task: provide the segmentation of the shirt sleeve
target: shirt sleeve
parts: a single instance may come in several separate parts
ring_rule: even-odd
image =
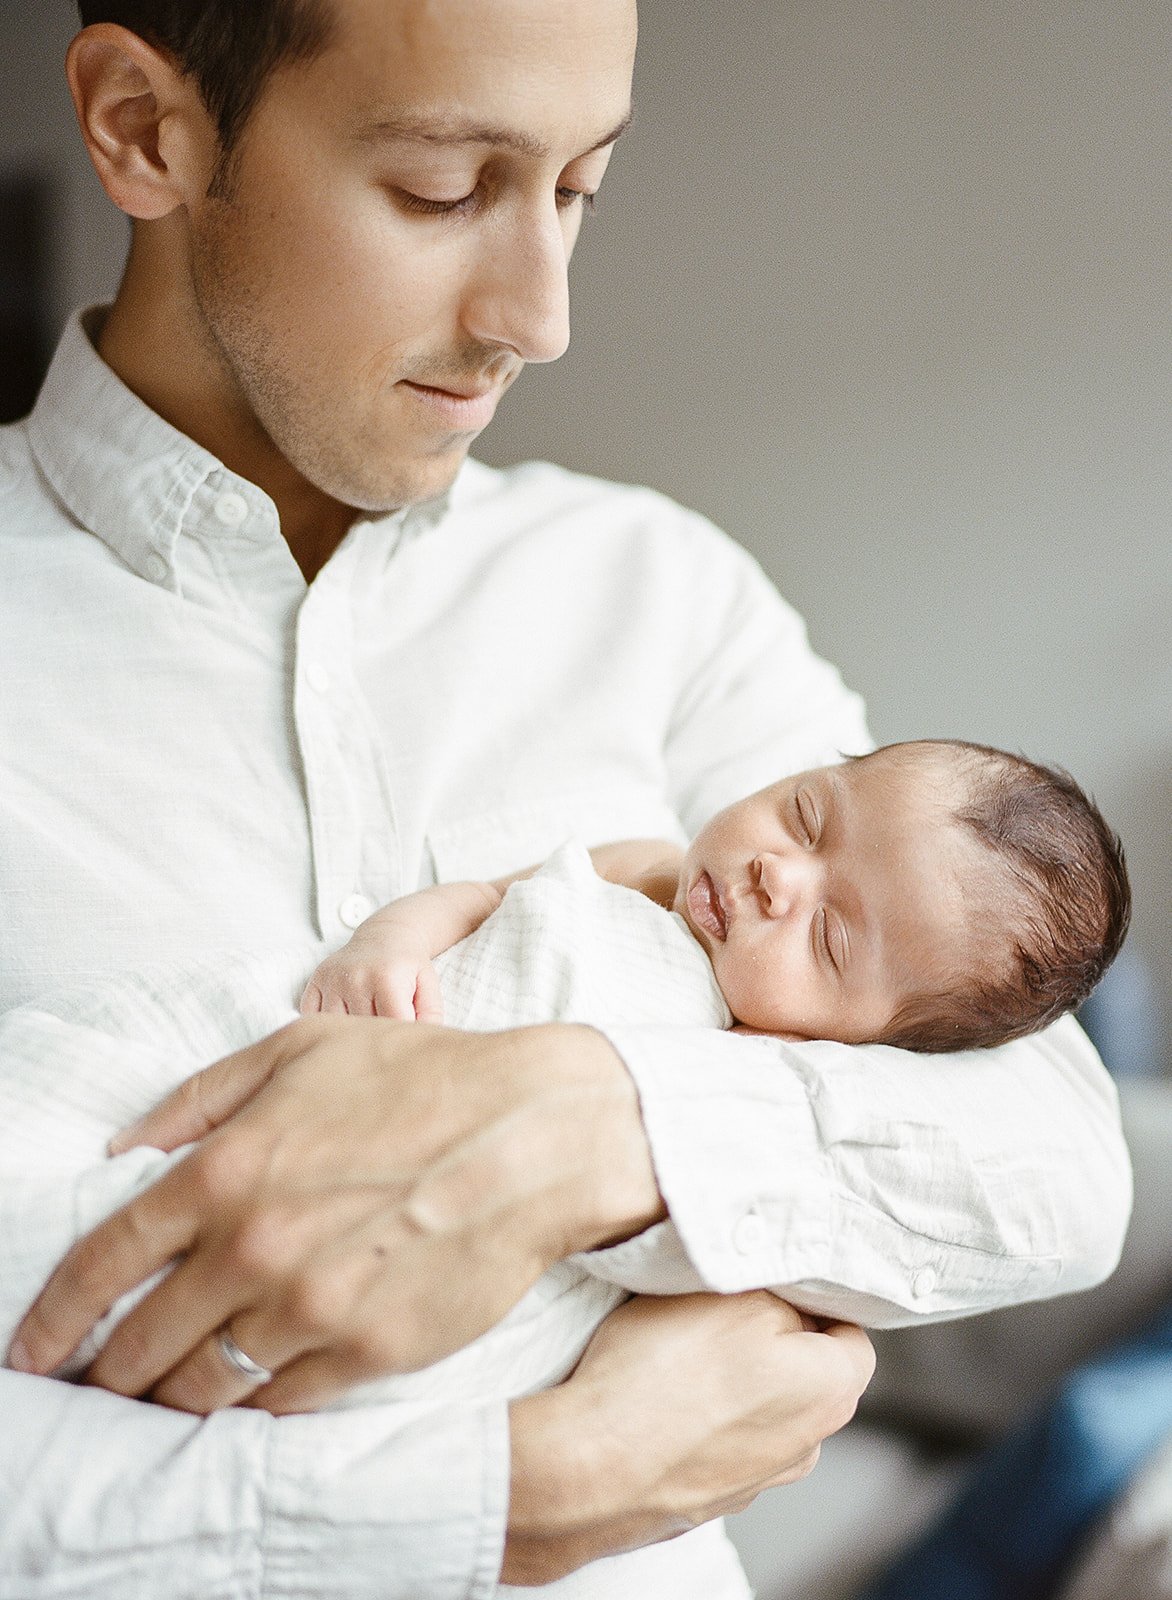
[[[1044,1034],[995,1049],[933,1058],[880,1046],[801,1044],[662,1028],[605,1030],[637,1082],[654,1162],[672,1222],[622,1246],[583,1258],[591,1269],[632,1289],[665,1292],[774,1286],[814,1311],[879,1326],[960,1315],[1089,1286],[1107,1276],[1117,1260],[1130,1208],[1130,1169],[1112,1083],[1076,1023],[1066,1018]],[[689,650],[667,753],[680,813],[692,833],[719,807],[786,774],[870,748],[861,702],[811,649],[803,623],[745,552],[705,558],[704,610],[687,631]],[[690,517],[689,530],[703,544],[704,530]]]
[[[6,1370],[0,1372],[3,1447],[0,1451],[0,1588],[13,1600],[77,1594],[132,1600],[202,1600],[212,1594],[262,1600],[479,1600],[496,1592],[507,1510],[507,1414],[504,1405],[421,1412],[397,1405],[275,1419],[259,1411],[231,1409],[203,1419],[50,1378],[32,1378]]]
[[[617,1247],[584,1257],[591,1270],[636,1291],[683,1292],[703,1287],[726,1292],[767,1286],[813,1312],[882,1327],[957,1316],[1088,1287],[1106,1277],[1118,1260],[1131,1204],[1130,1169],[1113,1084],[1076,1023],[1065,1018],[1043,1034],[993,1050],[934,1057],[877,1046],[848,1046],[655,1028],[607,1030],[637,1084],[658,1178],[672,1221]]]
[[[846,687],[837,669],[814,653],[801,615],[785,602],[755,561],[693,514],[681,513],[679,608],[690,605],[688,626],[678,628],[678,693],[664,752],[673,801],[688,834],[693,835],[717,810],[785,776],[872,749],[862,699]]]

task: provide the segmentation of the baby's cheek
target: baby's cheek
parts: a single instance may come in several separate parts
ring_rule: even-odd
[[[725,998],[738,1022],[769,1032],[801,1031],[803,1007],[798,985],[779,970],[778,959],[759,955],[752,959],[729,962],[725,973],[717,973]]]

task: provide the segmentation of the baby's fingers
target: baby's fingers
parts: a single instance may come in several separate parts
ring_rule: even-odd
[[[369,964],[347,965],[332,960],[323,964],[309,981],[301,1002],[302,1014],[321,1012],[357,1016],[374,1016],[403,1021],[413,1021],[416,1017],[415,1001],[416,975],[413,967],[398,969]]]
[[[443,1024],[443,1006],[442,993],[438,976],[433,965],[429,961],[417,973],[414,997],[414,1016],[420,1023]]]
[[[360,968],[352,968],[332,962],[325,962],[314,974],[306,988],[301,1007],[303,1013],[320,1012],[339,1015],[368,1016],[374,1014],[373,992],[375,976]]]
[[[414,972],[393,972],[381,973],[372,986],[372,1002],[375,1015],[395,1020],[408,1021],[417,1021],[416,997],[416,978]]]

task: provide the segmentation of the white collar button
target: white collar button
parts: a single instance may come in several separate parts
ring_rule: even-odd
[[[222,525],[229,528],[239,528],[249,517],[249,505],[242,495],[234,492],[227,492],[218,497],[213,508],[215,518]]]

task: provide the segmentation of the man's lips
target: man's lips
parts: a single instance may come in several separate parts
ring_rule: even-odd
[[[726,909],[710,876],[703,870],[688,890],[686,901],[688,910],[696,926],[718,941],[723,942],[727,936],[728,917]]]
[[[447,388],[416,383],[410,380],[401,380],[401,385],[426,406],[435,415],[456,431],[479,431],[491,421],[504,386],[498,383],[486,387],[466,385],[461,387]]]

